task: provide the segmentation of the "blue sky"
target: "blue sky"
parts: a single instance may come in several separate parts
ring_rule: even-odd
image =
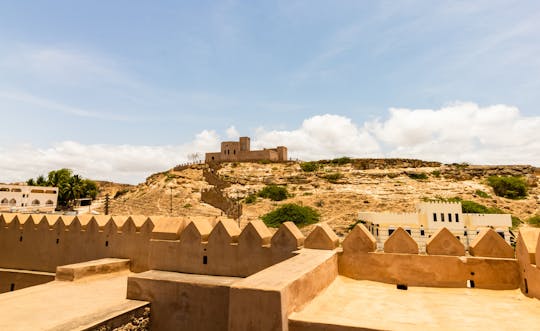
[[[3,124],[0,133],[0,153],[13,164],[0,169],[0,181],[15,181],[57,166],[68,166],[89,176],[135,182],[144,178],[144,174],[185,160],[187,152],[216,148],[220,139],[250,134],[258,145],[278,143],[292,146],[291,154],[305,159],[346,154],[354,156],[399,156],[488,163],[531,163],[540,166],[540,157],[535,144],[540,126],[540,1],[153,1],[1,1],[0,6],[0,112]],[[465,141],[436,132],[420,134],[428,124],[435,128],[456,113],[471,116],[450,130],[467,132]],[[486,143],[492,140],[485,128],[496,128],[508,123],[515,145]],[[124,161],[118,166],[113,159],[119,154],[126,159],[137,158],[143,148],[153,148],[146,167]],[[110,170],[106,173],[74,160],[82,155]],[[356,145],[339,141],[350,126]],[[21,151],[39,156],[20,164]],[[416,121],[404,130],[401,124],[414,117]],[[158,162],[154,161],[166,148],[170,152]],[[518,137],[520,132],[531,133],[528,141]],[[389,134],[402,130],[396,141],[389,138]],[[447,146],[462,147],[440,153]],[[401,143],[414,135],[422,138]],[[314,142],[325,146],[313,151]],[[397,123],[400,114],[410,114]],[[109,155],[111,162],[99,155]],[[505,147],[505,154],[496,153]]]

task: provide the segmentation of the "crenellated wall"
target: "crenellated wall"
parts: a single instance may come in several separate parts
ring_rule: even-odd
[[[302,246],[304,237],[292,223],[287,223],[272,236],[268,228],[260,221],[251,222],[241,232],[235,222],[229,219],[216,220],[158,217],[128,216],[100,216],[86,215],[74,216],[19,214],[0,214],[0,268],[20,270],[31,270],[47,272],[54,272],[58,266],[110,257],[131,259],[131,271],[139,272],[151,269],[155,269],[214,275],[247,276],[294,255],[293,252]]]
[[[320,224],[305,238],[293,223],[287,221],[273,235],[261,220],[251,222],[242,230],[230,219],[192,219],[178,217],[104,216],[83,215],[79,216],[0,214],[0,269],[27,270],[52,273],[59,266],[110,257],[130,259],[132,271],[139,272],[151,269],[184,273],[220,276],[247,277],[296,255],[301,248],[333,250],[339,247],[339,239],[327,224]],[[473,282],[475,287],[494,289],[511,289],[520,287],[531,296],[540,297],[540,272],[536,263],[538,236],[524,230],[518,241],[518,261],[512,248],[492,229],[483,230],[470,245],[467,253],[463,244],[446,228],[439,229],[425,244],[427,254],[419,254],[419,244],[402,228],[397,228],[384,243],[382,250],[377,251],[376,238],[360,223],[342,241],[342,252],[338,255],[339,273],[351,278],[417,286],[452,287],[466,287]],[[528,286],[523,285],[526,277]],[[2,282],[1,288],[8,286]]]
[[[197,220],[189,223],[179,224],[174,238],[161,239],[159,235],[150,241],[149,269],[209,275],[245,277],[293,256],[295,251],[301,247],[303,242],[303,235],[292,223],[286,222],[273,236],[261,220],[251,222],[241,231],[233,220],[220,220],[214,228],[206,220]]]
[[[98,259],[105,257],[131,258],[133,271],[142,271],[148,269],[148,256],[149,242],[154,224],[151,218],[139,216],[97,216],[87,215],[73,216],[33,214],[0,214],[0,268],[5,268],[54,272],[57,266]]]
[[[410,235],[400,227],[384,242],[384,252],[376,251],[376,241],[373,236],[363,225],[358,224],[343,241],[343,252],[339,258],[339,273],[352,279],[370,280],[394,284],[403,284],[411,286],[452,287],[464,287],[468,286],[491,289],[518,289],[521,278],[516,260],[512,249],[500,236],[490,229],[480,233],[476,240],[470,246],[469,255],[465,257],[465,250],[462,243],[446,228],[441,229],[428,241],[426,249],[427,254],[418,254],[418,245]]]

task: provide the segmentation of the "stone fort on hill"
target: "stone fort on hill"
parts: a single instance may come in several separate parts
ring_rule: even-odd
[[[221,142],[221,151],[219,152],[206,153],[205,160],[207,163],[212,162],[237,162],[260,161],[267,160],[265,161],[280,162],[288,160],[287,151],[287,147],[283,146],[278,146],[275,148],[259,150],[251,150],[250,141],[250,137],[240,137],[238,142],[232,141]]]
[[[242,230],[229,218],[200,218],[86,215],[0,214],[0,293],[0,330],[109,330],[119,327],[141,330],[243,330],[310,331],[484,329],[534,329],[540,325],[540,229],[521,228],[515,250],[493,229],[483,229],[467,248],[445,227],[440,228],[426,243],[425,252],[420,252],[418,244],[404,228],[397,227],[379,248],[372,233],[363,224],[357,224],[341,241],[327,224],[321,222],[305,237],[293,223],[285,221],[277,231],[269,230],[262,221],[252,221]]]

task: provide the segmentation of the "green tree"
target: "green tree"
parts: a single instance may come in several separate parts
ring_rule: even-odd
[[[276,209],[260,217],[268,227],[279,227],[283,222],[290,221],[294,223],[298,226],[303,226],[316,223],[319,221],[320,217],[319,213],[314,209],[310,207],[306,206],[302,206],[295,204],[284,204]]]
[[[258,196],[263,198],[267,198],[273,201],[281,201],[287,199],[289,195],[287,190],[284,186],[272,185],[265,186],[262,190],[258,192]]]
[[[99,191],[97,185],[94,181],[88,179],[84,179],[78,174],[73,174],[72,170],[63,167],[62,169],[50,171],[46,179],[42,174],[35,179],[32,178],[27,181],[27,185],[38,186],[52,186],[58,188],[58,206],[61,208],[68,208],[72,207],[76,199],[85,198],[95,199]]]
[[[496,195],[499,196],[512,199],[519,199],[527,197],[527,183],[524,178],[515,176],[490,176],[488,179],[488,184],[493,188]]]

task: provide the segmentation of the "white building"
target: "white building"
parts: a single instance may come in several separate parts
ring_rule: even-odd
[[[509,229],[512,225],[511,215],[507,214],[467,214],[462,212],[462,206],[460,202],[422,202],[417,204],[417,211],[414,213],[395,213],[359,212],[359,218],[377,239],[379,249],[396,228],[401,227],[409,233],[418,244],[421,251],[425,251],[425,244],[434,232],[443,227],[447,228],[464,244],[466,249],[475,238],[482,228],[491,227],[498,233],[510,244],[510,234]]]
[[[58,197],[58,188],[54,187],[15,185],[0,184],[0,211],[21,212],[51,212],[56,209]]]

